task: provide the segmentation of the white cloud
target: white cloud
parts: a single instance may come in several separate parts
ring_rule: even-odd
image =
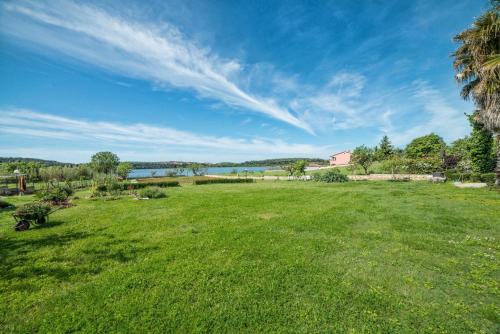
[[[263,138],[244,139],[238,138],[206,136],[167,127],[159,127],[141,123],[131,124],[123,124],[108,122],[92,122],[64,117],[22,109],[0,109],[0,133],[6,135],[17,135],[21,133],[26,137],[52,139],[60,141],[60,145],[52,145],[51,151],[54,156],[58,150],[67,151],[68,145],[85,143],[86,146],[101,149],[105,147],[116,147],[129,156],[144,157],[150,157],[146,160],[157,160],[160,153],[169,156],[169,160],[174,159],[184,159],[195,160],[201,155],[208,161],[218,161],[231,158],[239,160],[246,160],[265,157],[326,157],[330,151],[331,147],[289,143],[282,140]],[[22,148],[5,148],[0,148],[0,154],[10,156],[23,153]]]
[[[388,116],[388,121],[390,125],[387,131],[395,144],[400,145],[406,144],[416,137],[428,134],[433,132],[441,136],[448,142],[455,140],[464,135],[470,130],[466,119],[464,115],[464,110],[451,106],[447,100],[442,95],[440,91],[434,88],[424,81],[414,81],[412,87],[412,93],[407,103],[418,105],[421,120],[417,122],[413,121],[416,125],[402,129],[404,127],[395,128],[392,124]]]
[[[324,130],[335,129],[351,129],[372,126],[379,123],[379,113],[380,109],[378,99],[370,99],[363,95],[366,79],[363,75],[357,73],[341,72],[333,76],[328,83],[321,88],[302,87],[297,89],[297,97],[291,100],[290,104],[290,108],[303,115],[302,118],[316,127]]]
[[[174,27],[168,24],[158,27],[127,21],[121,17],[111,15],[97,8],[68,1],[54,1],[49,2],[21,1],[0,5],[13,15],[23,15],[21,19],[1,23],[2,30],[16,36],[61,52],[77,59],[126,76],[148,80],[159,86],[192,89],[202,96],[220,101],[235,107],[239,107],[261,113],[313,133],[312,129],[309,125],[272,99],[250,94],[229,79],[241,70],[240,62],[233,60],[223,60],[209,50],[198,46],[184,36]]]

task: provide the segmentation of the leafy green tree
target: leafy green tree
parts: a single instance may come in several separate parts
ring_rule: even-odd
[[[466,136],[466,137],[458,139],[453,142],[452,143],[448,149],[447,147],[447,154],[455,156],[459,158],[459,160],[470,158],[469,149],[470,151],[470,137]]]
[[[122,162],[121,164],[120,162],[116,170],[118,175],[124,179],[126,179],[133,168],[133,165],[129,162]]]
[[[304,160],[300,160],[296,162],[295,162],[293,166],[293,174],[297,176],[301,176],[305,174],[305,170],[308,164],[308,162]]]
[[[294,165],[292,164],[288,164],[290,165],[286,165],[279,167],[282,169],[287,172],[288,177],[289,176],[292,176],[294,173]]]
[[[469,141],[469,156],[470,158],[472,171],[476,173],[487,173],[493,171],[495,162],[491,154],[494,142],[491,132],[486,129],[483,124],[479,123],[476,119],[475,115],[470,115],[469,119],[473,129]]]
[[[361,145],[361,146],[356,147],[352,153],[351,159],[353,163],[360,165],[363,169],[366,175],[367,173],[368,175],[368,170],[371,165],[375,159],[374,149],[366,147],[365,145]]]
[[[436,157],[440,155],[440,153],[444,151],[446,147],[445,143],[441,137],[433,133],[420,137],[414,139],[407,146],[405,150],[406,157],[413,158]]]
[[[195,176],[199,176],[205,174],[206,171],[201,164],[197,163],[193,163],[189,165],[188,168],[192,173]]]
[[[111,174],[115,172],[118,165],[120,161],[117,155],[111,152],[105,151],[103,152],[99,152],[95,154],[91,157],[91,165],[93,169],[99,173]]]
[[[385,160],[391,157],[394,153],[394,148],[391,143],[387,135],[384,135],[382,138],[380,143],[378,147],[376,147],[375,154],[376,156],[376,160],[381,161]]]

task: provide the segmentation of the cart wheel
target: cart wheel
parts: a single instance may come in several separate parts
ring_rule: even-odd
[[[42,217],[42,218],[37,219],[36,223],[38,224],[42,224],[46,223],[46,217]]]
[[[21,221],[17,222],[14,228],[17,231],[24,231],[29,229],[30,225],[29,221],[25,220],[19,220]]]

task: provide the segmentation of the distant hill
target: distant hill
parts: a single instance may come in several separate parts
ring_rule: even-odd
[[[44,164],[46,166],[60,166],[65,165],[63,166],[71,165],[75,165],[77,164],[68,163],[64,163],[52,160],[48,160],[32,158],[14,157],[0,157],[0,163],[11,162],[35,162]]]
[[[316,158],[280,158],[278,159],[252,160],[239,163],[230,162],[210,163],[198,163],[205,167],[239,167],[243,166],[256,167],[271,167],[288,165],[300,160],[304,160],[308,162],[323,165],[328,165],[328,160]],[[134,169],[148,169],[188,167],[191,164],[196,162],[173,161],[155,162],[146,162],[130,161]],[[11,162],[36,162],[44,164],[46,166],[73,166],[78,164],[58,162],[59,161],[32,158],[14,157],[0,157],[0,163]]]
[[[278,159],[274,159],[256,160],[247,161],[239,163],[230,162],[208,163],[199,163],[206,167],[239,167],[243,166],[256,167],[264,167],[281,166],[288,165],[295,162],[299,160],[304,160],[308,162],[323,165],[328,165],[328,160],[321,159],[317,158],[282,158]],[[129,163],[131,163],[135,169],[147,169],[168,168],[172,168],[187,167],[194,162],[169,161],[163,162],[139,162],[133,161]]]

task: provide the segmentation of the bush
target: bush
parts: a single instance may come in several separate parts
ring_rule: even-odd
[[[48,202],[54,204],[58,204],[66,201],[74,192],[74,191],[70,185],[66,183],[60,184],[52,188],[47,189],[37,193],[37,195],[40,199],[40,200],[44,202]]]
[[[335,169],[333,169],[327,171],[323,173],[317,173],[313,175],[313,180],[318,182],[333,183],[339,183],[346,182],[348,181],[348,177],[339,171]]]
[[[445,171],[444,174],[446,177],[448,181],[457,181],[462,180],[462,174],[458,172],[455,170],[448,170],[450,171]]]
[[[159,188],[174,187],[179,186],[179,182],[177,181],[166,181],[162,182],[154,182],[134,183],[122,183],[121,185],[121,189],[124,190],[132,190],[141,189],[149,187],[161,187]]]
[[[494,185],[495,183],[496,177],[495,173],[482,173],[480,177],[482,182],[484,182],[488,184],[489,185]]]
[[[445,175],[449,181],[475,182],[483,182],[491,185],[495,183],[495,173],[485,173],[481,174],[477,173],[460,173],[456,171],[445,171]]]
[[[40,202],[32,202],[34,203],[29,203],[22,206],[17,209],[15,213],[21,220],[26,220],[35,221],[38,223],[44,223],[51,209],[50,205],[45,204]]]
[[[6,201],[2,199],[0,199],[0,209],[4,209],[6,208],[13,207],[13,205]]]
[[[195,180],[194,179],[193,184],[198,185],[214,184],[223,183],[253,183],[254,181],[253,179],[237,178],[233,179],[225,178],[215,178],[211,179]]]
[[[138,194],[140,198],[165,198],[166,196],[165,192],[160,188],[158,187],[150,187],[146,188],[140,189]]]

